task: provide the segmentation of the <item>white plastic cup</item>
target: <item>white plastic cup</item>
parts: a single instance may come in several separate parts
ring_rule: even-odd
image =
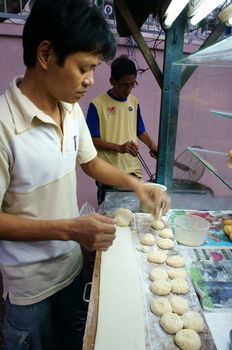
[[[145,185],[155,187],[159,187],[163,192],[167,190],[167,187],[161,184],[149,182],[145,183]],[[145,207],[140,204],[140,211],[144,213],[150,213],[151,211],[150,209]]]
[[[205,219],[201,217],[197,216],[196,216],[181,215],[176,217],[174,221],[175,225],[175,237],[178,242],[184,245],[191,246],[199,246],[205,242],[207,231],[210,227],[210,223]]]

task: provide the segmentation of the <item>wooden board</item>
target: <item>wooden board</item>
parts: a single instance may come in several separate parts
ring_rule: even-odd
[[[97,328],[98,311],[99,303],[100,276],[101,256],[101,252],[97,250],[96,255],[94,269],[93,274],[92,285],[88,310],[88,313],[86,325],[84,338],[83,343],[83,350],[93,350],[94,346]]]

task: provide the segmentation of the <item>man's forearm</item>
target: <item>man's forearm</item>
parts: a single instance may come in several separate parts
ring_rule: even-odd
[[[93,137],[93,142],[96,148],[109,151],[120,152],[120,145],[119,145],[115,143],[108,142],[100,138]]]
[[[139,180],[138,180],[133,176],[129,175],[112,165],[103,160],[98,157],[95,158],[95,159],[88,163],[80,165],[85,173],[93,178],[98,181],[111,186],[116,186],[134,191],[136,190],[136,186],[139,184]]]
[[[65,232],[68,231],[68,220],[41,220],[29,219],[21,217],[17,215],[8,214],[0,214],[0,240],[19,241],[27,241],[60,240],[68,240],[69,238]]]

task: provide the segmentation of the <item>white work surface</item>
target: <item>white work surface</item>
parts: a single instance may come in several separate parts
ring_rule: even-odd
[[[120,270],[119,273],[119,277],[114,275],[112,267],[123,270],[122,275],[125,273],[130,264],[123,256],[130,260],[131,256],[131,252],[125,253],[125,249],[128,249],[129,242],[123,242],[123,248],[115,243],[106,254],[102,253],[107,256],[117,252],[116,256],[114,255],[114,265],[109,266],[110,257],[106,264],[107,270],[104,276],[107,276],[108,283],[113,287],[114,292],[109,293],[113,295],[113,300],[104,296],[103,303],[106,299],[108,304],[106,308],[101,305],[101,296],[100,294],[100,304],[99,302],[100,312],[105,308],[107,312],[103,315],[99,314],[100,320],[95,341],[95,350],[104,348],[108,349],[110,344],[114,343],[114,335],[116,345],[120,340],[120,350],[128,350],[127,344],[131,343],[133,349],[133,344],[136,339],[137,345],[139,342],[142,349],[144,345],[141,341],[144,335],[140,328],[142,327],[141,318],[137,318],[141,320],[135,324],[133,319],[136,312],[139,310],[139,314],[141,314],[141,304],[138,300],[140,296],[136,295],[136,304],[139,305],[138,309],[135,313],[131,310],[129,314],[131,319],[126,321],[125,309],[131,309],[131,304],[134,300],[136,287],[131,291],[129,280],[124,282],[121,286]],[[232,327],[232,311],[224,311],[212,312],[204,311],[204,316],[212,335],[213,339],[218,350],[230,350],[230,343],[229,332]],[[119,233],[128,236],[128,229],[118,228]],[[118,296],[123,306],[123,312],[120,311],[120,305],[116,305]],[[118,267],[115,257],[117,256],[119,259],[118,261],[123,260],[123,264]],[[129,334],[133,328],[135,332],[132,332],[132,343],[129,339]],[[204,344],[204,337],[203,340],[202,348],[207,349],[209,347]],[[113,316],[116,307],[116,315],[119,314],[118,319]],[[157,344],[154,349],[159,349],[163,346]],[[128,321],[131,326],[126,330],[125,324],[128,325]],[[116,327],[117,329],[110,334],[109,333]],[[107,319],[106,324],[101,323],[106,319]],[[122,327],[121,332],[122,337],[120,337],[120,327]],[[172,348],[177,348],[173,343]],[[125,299],[129,300],[128,305]],[[122,254],[120,258],[120,249]],[[148,345],[146,348],[151,349]]]
[[[224,312],[220,311],[216,312],[206,312],[205,310],[204,314],[209,327],[211,332],[216,346],[218,350],[230,350],[230,340],[229,333],[232,328],[232,311]]]

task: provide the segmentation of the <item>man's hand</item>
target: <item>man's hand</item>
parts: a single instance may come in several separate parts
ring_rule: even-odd
[[[157,149],[157,145],[154,143],[152,143],[149,148],[150,148],[150,151],[149,152],[151,156],[152,157],[156,159],[157,159],[158,153]]]
[[[71,231],[69,239],[76,241],[82,245],[82,246],[91,251],[96,250],[106,251],[112,244],[115,237],[116,228],[114,219],[94,213],[95,214],[86,215],[73,219],[71,223]]]
[[[138,145],[132,141],[128,142],[125,143],[119,146],[119,152],[123,154],[125,153],[129,153],[130,154],[134,157],[136,157],[138,152]]]
[[[160,213],[161,207],[164,214],[170,209],[171,203],[170,197],[163,191],[158,187],[153,186],[149,186],[149,184],[140,183],[137,187],[136,191],[135,191],[137,196],[140,200],[141,203],[143,207],[149,208],[155,218],[158,218]]]

